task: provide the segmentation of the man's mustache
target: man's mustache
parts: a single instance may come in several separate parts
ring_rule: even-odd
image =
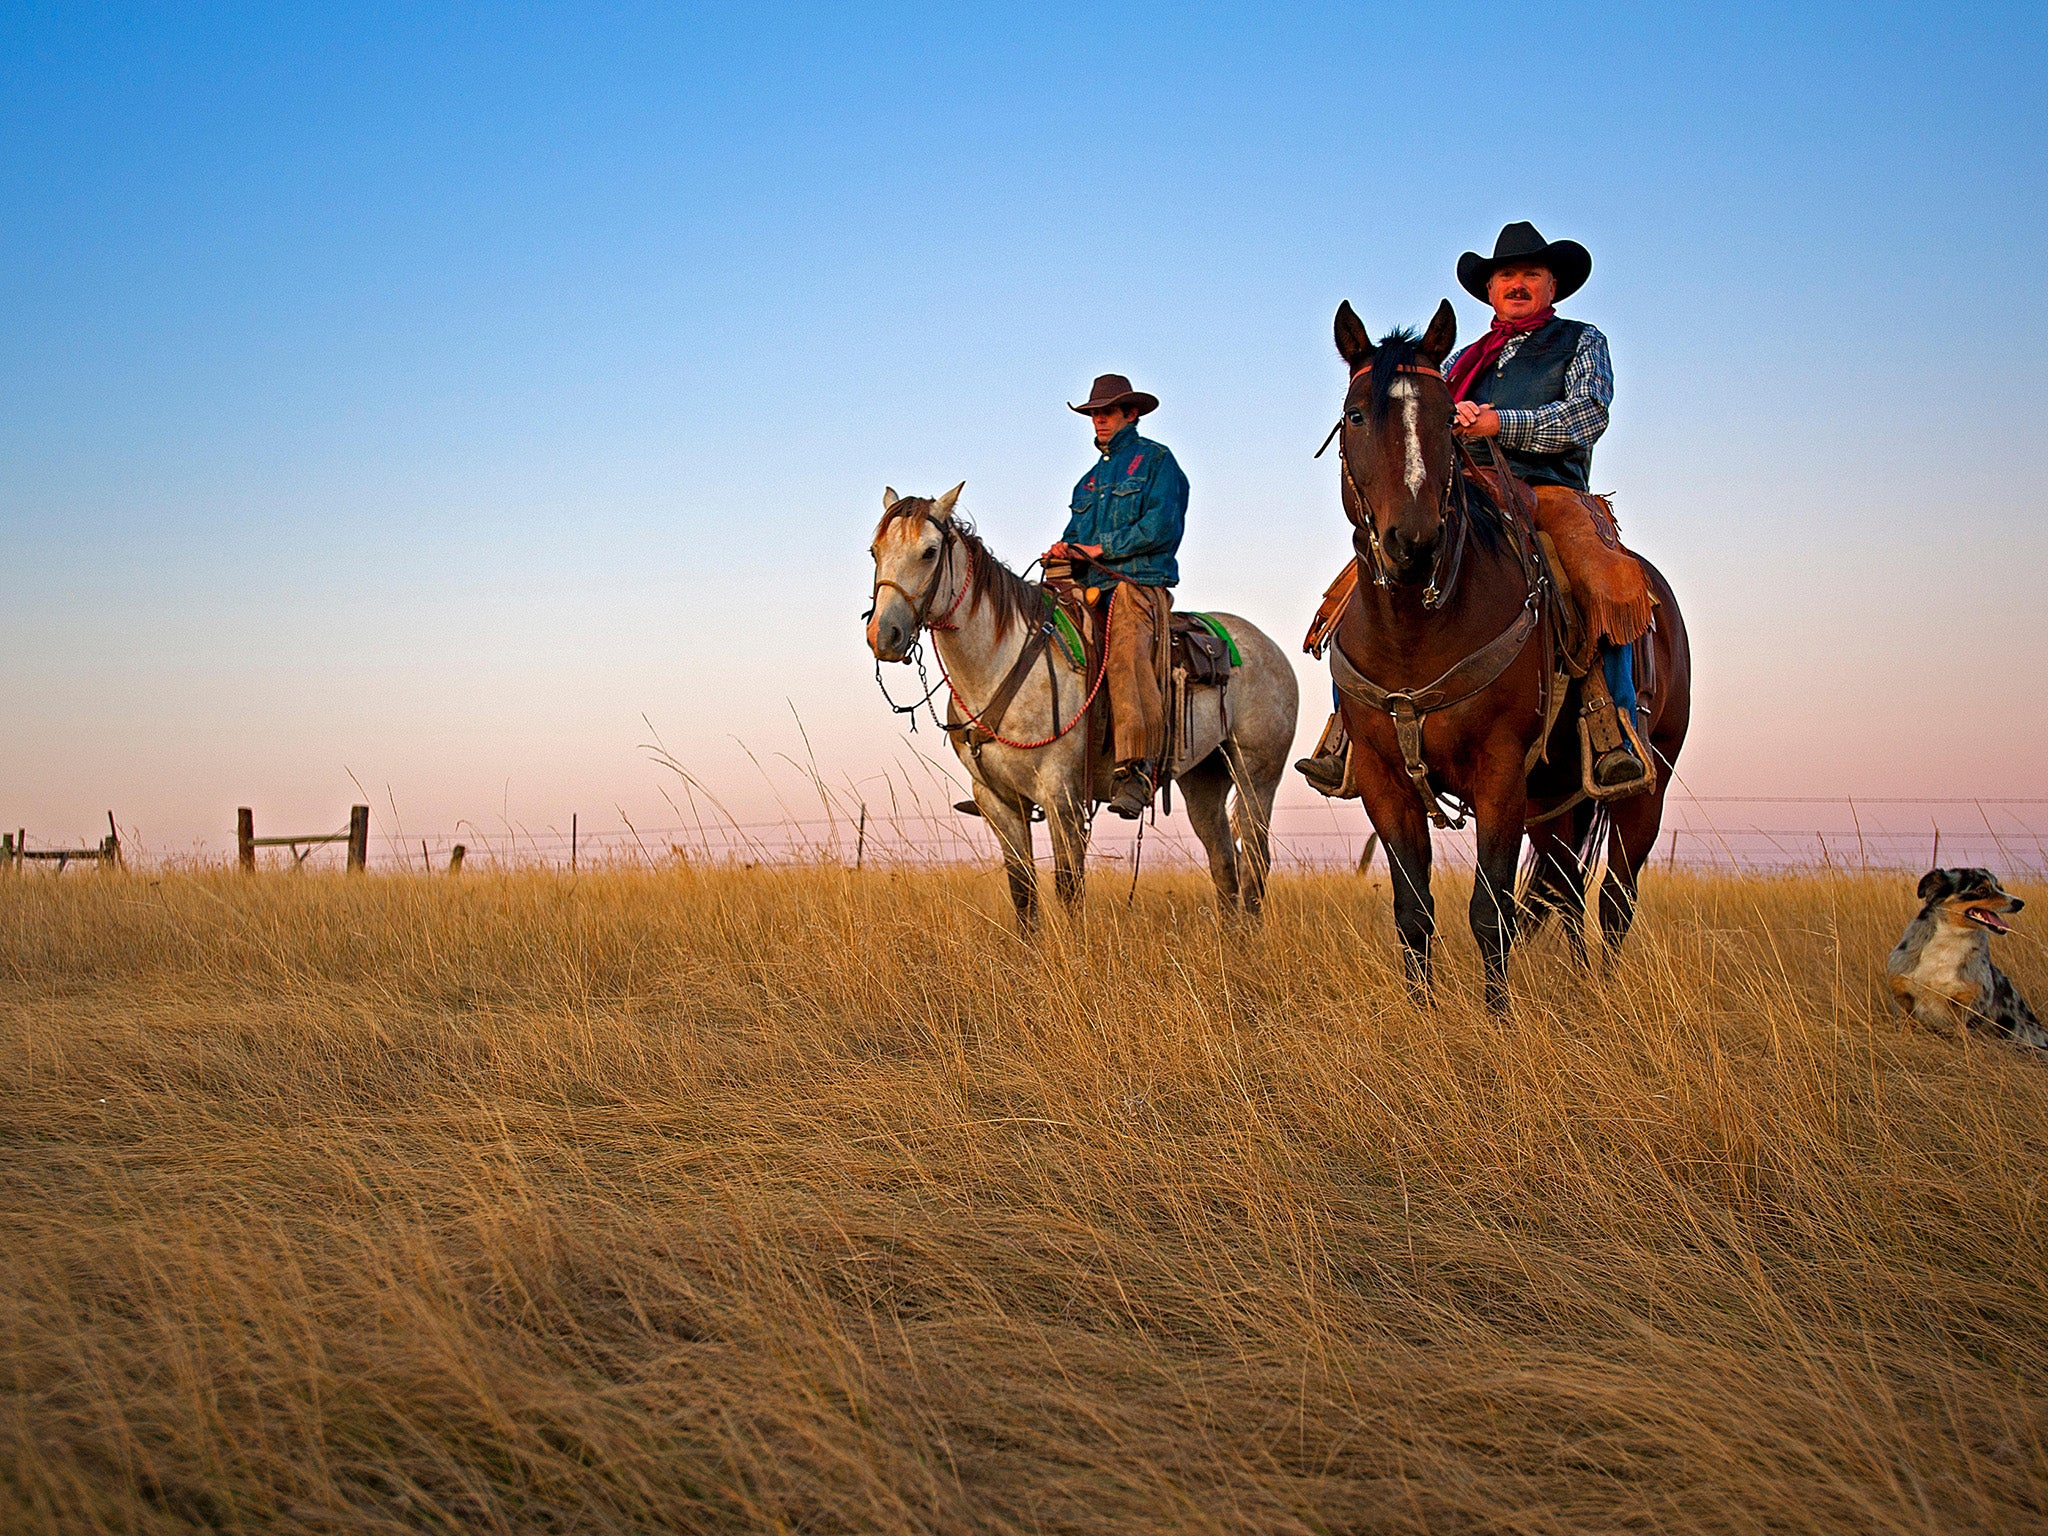
[[[1532,297],[1531,291],[1517,287],[1507,290],[1504,296],[1511,299],[1528,299]]]

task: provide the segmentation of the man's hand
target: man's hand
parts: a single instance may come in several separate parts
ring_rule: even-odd
[[[1500,421],[1497,411],[1492,407],[1467,400],[1458,402],[1455,408],[1454,430],[1459,436],[1469,438],[1486,438],[1496,436],[1500,430]]]
[[[1059,541],[1050,546],[1041,558],[1042,564],[1060,561],[1076,562],[1094,559],[1102,554],[1102,545],[1082,545]]]

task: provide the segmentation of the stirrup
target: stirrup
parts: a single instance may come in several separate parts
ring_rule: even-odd
[[[1294,766],[1312,788],[1326,797],[1344,799],[1358,797],[1352,748],[1340,714],[1333,712],[1310,756],[1297,760]]]
[[[1349,747],[1340,752],[1319,754],[1297,760],[1294,766],[1312,789],[1327,797],[1341,799],[1356,798],[1358,793],[1354,780]]]
[[[1650,792],[1658,782],[1653,756],[1626,712],[1610,703],[1605,708],[1619,735],[1611,745],[1596,745],[1594,723],[1591,718],[1592,711],[1582,712],[1579,722],[1583,790],[1588,799],[1601,802],[1613,802]],[[1625,748],[1633,755],[1641,770],[1638,774],[1613,784],[1602,785],[1597,782],[1594,771],[1597,761]]]
[[[1150,806],[1155,786],[1152,773],[1144,766],[1118,770],[1113,781],[1112,792],[1106,806],[1112,813],[1125,819],[1134,820],[1141,818]]]

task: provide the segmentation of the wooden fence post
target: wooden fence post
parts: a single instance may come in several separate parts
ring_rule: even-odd
[[[103,866],[111,868],[119,868],[122,862],[118,831],[113,812],[108,810],[109,834],[103,846]]]
[[[17,870],[23,869],[25,865],[26,843],[25,829],[18,829],[14,837],[13,850],[13,863]]]
[[[366,869],[369,832],[369,807],[365,805],[351,806],[349,833],[347,847],[347,868],[350,872],[361,873]]]
[[[245,872],[253,873],[256,867],[252,808],[242,807],[237,810],[237,842],[239,867]]]
[[[11,867],[15,864],[14,849],[14,834],[0,834],[0,865]]]
[[[449,870],[450,875],[460,874],[466,851],[465,845],[459,843],[452,846],[450,855]]]

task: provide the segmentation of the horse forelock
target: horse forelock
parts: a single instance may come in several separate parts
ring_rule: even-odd
[[[895,521],[903,519],[919,519],[928,518],[936,503],[932,498],[905,496],[897,499],[884,511],[873,536],[874,541],[879,541]]]
[[[1408,376],[1401,373],[1401,369],[1414,364],[1419,339],[1415,332],[1407,328],[1398,328],[1384,335],[1374,352],[1370,380],[1370,413],[1373,424],[1377,426],[1384,422],[1391,407],[1391,392],[1396,381]]]

